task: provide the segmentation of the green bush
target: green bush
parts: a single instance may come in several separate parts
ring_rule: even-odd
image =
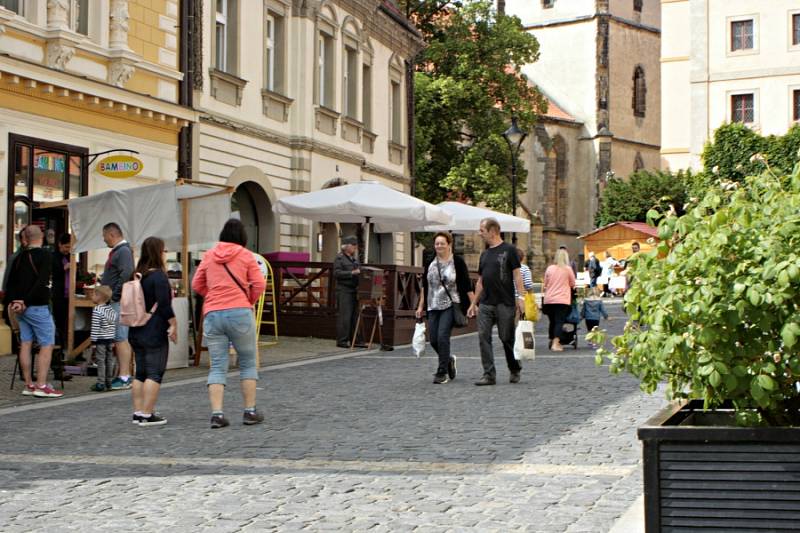
[[[626,179],[612,178],[607,182],[600,199],[598,210],[595,217],[595,223],[599,227],[618,221],[644,222],[648,211],[655,207],[668,208],[672,205],[680,214],[687,199],[687,183],[693,177],[690,172],[679,172],[674,174],[666,171],[655,171],[641,170],[633,173]]]
[[[612,373],[626,371],[640,378],[642,390],[653,392],[662,381],[667,383],[670,398],[703,398],[708,408],[719,406],[724,400],[732,400],[740,424],[800,425],[800,352],[800,165],[795,151],[793,172],[788,176],[768,170],[739,182],[731,181],[711,189],[683,216],[653,211],[647,217],[659,221],[658,232],[662,241],[656,250],[632,258],[632,285],[623,302],[630,319],[621,335],[612,340],[615,351],[599,350],[597,358],[598,365],[608,359]],[[589,334],[597,342],[604,340],[605,332]]]
[[[800,144],[800,125],[795,125],[783,136],[772,135],[764,137],[740,123],[722,125],[715,131],[713,140],[706,144],[702,155],[705,174],[711,179],[721,176],[732,181],[743,182],[746,176],[751,176],[763,172],[768,164],[778,174],[788,174],[792,172]],[[761,157],[753,157],[760,153]]]

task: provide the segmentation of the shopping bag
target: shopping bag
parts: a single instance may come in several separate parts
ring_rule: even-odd
[[[525,311],[525,319],[536,323],[539,319],[539,309],[537,304],[533,293],[526,293],[524,297]]]
[[[516,327],[514,348],[513,350],[515,359],[520,360],[531,360],[535,359],[535,349],[534,322],[527,320],[520,320]]]
[[[412,340],[412,348],[416,357],[419,358],[424,354],[425,346],[426,342],[425,333],[426,330],[424,322],[418,322],[415,326],[414,334]]]

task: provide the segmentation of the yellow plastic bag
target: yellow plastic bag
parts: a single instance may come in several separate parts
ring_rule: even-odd
[[[539,309],[537,304],[533,293],[526,293],[524,297],[525,311],[525,318],[533,322],[537,322],[539,319]]]

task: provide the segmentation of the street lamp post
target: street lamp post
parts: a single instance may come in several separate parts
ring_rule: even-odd
[[[511,153],[512,173],[512,215],[516,217],[517,205],[517,159],[523,142],[527,135],[524,131],[520,130],[517,124],[517,117],[513,115],[511,126],[502,134],[508,144]],[[512,241],[515,245],[517,241],[516,233],[512,233]]]

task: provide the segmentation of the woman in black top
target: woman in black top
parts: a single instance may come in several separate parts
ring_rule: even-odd
[[[442,232],[435,234],[434,241],[436,256],[424,269],[423,282],[423,292],[416,311],[417,318],[423,318],[427,303],[429,338],[432,347],[439,357],[438,367],[432,383],[437,384],[447,383],[449,379],[454,379],[456,375],[456,358],[450,354],[450,339],[454,321],[454,306],[459,306],[463,314],[468,309],[474,295],[466,263],[452,252],[452,237],[449,233]]]
[[[148,237],[142,245],[141,255],[133,276],[142,275],[141,281],[145,302],[145,308],[153,314],[144,326],[129,328],[129,341],[133,349],[136,363],[136,371],[133,383],[133,402],[134,408],[133,423],[143,426],[153,426],[166,424],[167,420],[154,411],[166,366],[170,340],[175,343],[177,339],[176,319],[171,306],[172,292],[166,272],[164,258],[166,253],[164,241],[156,237]]]

